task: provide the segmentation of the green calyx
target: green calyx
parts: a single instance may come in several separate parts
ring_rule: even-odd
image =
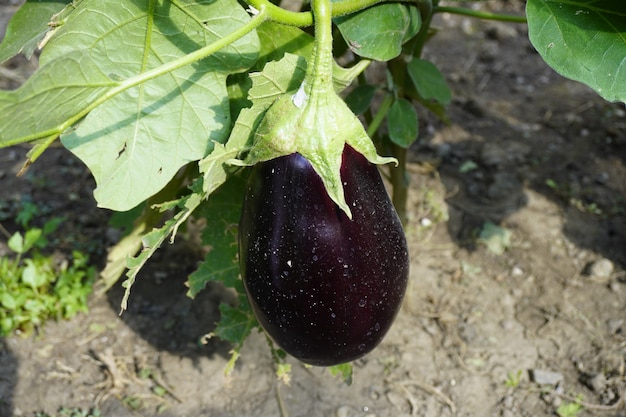
[[[344,102],[334,91],[332,81],[332,70],[333,66],[330,4],[330,0],[313,0],[312,5],[315,22],[316,42],[312,61],[308,65],[304,81],[297,91],[285,94],[274,103],[266,113],[255,134],[254,143],[244,163],[250,165],[297,152],[306,158],[320,176],[331,199],[352,219],[351,211],[345,200],[340,173],[343,149],[348,144],[363,155],[371,162],[379,165],[397,161],[393,158],[382,157],[377,154],[374,146],[361,123]]]

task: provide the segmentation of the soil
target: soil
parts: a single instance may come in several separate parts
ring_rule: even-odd
[[[118,315],[122,292],[118,286],[104,295],[92,295],[89,312],[69,321],[49,322],[31,337],[12,336],[0,340],[0,416],[34,416],[36,412],[56,413],[62,408],[99,409],[102,416],[337,417],[472,416],[626,416],[626,111],[623,105],[607,103],[583,85],[562,78],[543,63],[528,41],[526,27],[454,17],[437,19],[440,30],[424,52],[446,75],[455,96],[448,108],[449,125],[424,112],[420,112],[420,140],[411,150],[410,222],[406,229],[411,255],[410,284],[403,307],[389,334],[376,350],[354,363],[353,383],[348,385],[321,368],[306,368],[293,359],[290,384],[278,380],[264,335],[255,333],[246,341],[234,371],[227,378],[224,374],[231,346],[216,339],[200,342],[219,318],[218,303],[232,300],[232,294],[218,285],[209,286],[194,301],[186,297],[185,279],[200,260],[198,248],[184,238],[160,250],[137,279],[126,314]],[[90,253],[94,262],[102,264],[107,248],[120,234],[106,224],[110,213],[97,208],[92,196],[94,181],[81,163],[60,147],[52,148],[22,177],[16,177],[27,148],[17,147],[0,150],[1,201],[10,213],[26,199],[44,207],[47,214],[67,216],[56,248],[63,257],[75,247]],[[15,88],[36,66],[18,57],[5,64],[0,79],[3,88]],[[17,6],[2,1],[2,25]],[[496,7],[519,12],[520,3],[504,2]],[[2,226],[15,230],[10,218]]]

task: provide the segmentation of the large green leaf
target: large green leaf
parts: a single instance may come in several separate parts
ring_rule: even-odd
[[[53,28],[49,25],[54,15],[62,11],[71,0],[52,0],[44,2],[37,0],[27,0],[17,12],[12,17],[7,27],[2,44],[0,44],[0,63],[22,52],[29,59],[38,45]]]
[[[62,137],[62,143],[88,166],[97,181],[95,196],[100,206],[120,211],[128,210],[160,190],[173,176],[182,165],[205,157],[213,148],[213,141],[224,142],[229,132],[230,118],[226,85],[226,75],[248,68],[255,62],[259,48],[257,35],[251,34],[206,59],[190,66],[182,68],[126,91],[93,110],[76,129]],[[249,16],[235,0],[170,1],[140,0],[125,3],[114,0],[83,0],[56,33],[42,53],[41,60],[43,65],[61,60],[68,54],[85,51],[101,72],[115,79],[123,79],[152,69],[220,39],[249,20]],[[60,81],[73,79],[76,72],[56,71],[52,77]],[[42,108],[31,111],[38,116]],[[82,66],[77,72],[86,73]]]
[[[620,0],[528,0],[526,10],[529,29],[529,37],[533,45],[548,65],[565,77],[582,82],[596,91],[605,99],[611,101],[626,101],[626,1]]]
[[[401,53],[403,44],[418,33],[421,23],[421,19],[417,7],[405,5],[398,3],[388,3],[377,5],[350,15],[339,17],[334,19],[342,35],[352,51],[360,56],[381,61],[387,61],[396,57]]]

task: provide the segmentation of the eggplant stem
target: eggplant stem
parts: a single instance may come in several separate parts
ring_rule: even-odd
[[[306,71],[304,89],[308,98],[315,94],[327,94],[327,90],[332,89],[333,64],[332,43],[332,19],[331,4],[330,0],[312,0],[312,9],[314,21],[315,39],[314,50],[312,60]]]

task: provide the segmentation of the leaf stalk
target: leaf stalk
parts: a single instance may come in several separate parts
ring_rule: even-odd
[[[313,12],[295,12],[287,10],[275,5],[268,0],[247,0],[248,4],[258,9],[265,7],[269,14],[270,20],[274,22],[291,26],[306,27],[313,25]],[[343,0],[332,3],[332,18],[347,15],[372,6],[376,4],[384,2],[389,0]]]
[[[516,23],[527,23],[527,20],[525,16],[518,16],[495,13],[474,10],[467,8],[459,7],[437,6],[433,10],[434,13],[448,13],[466,16],[486,20],[491,20]]]

